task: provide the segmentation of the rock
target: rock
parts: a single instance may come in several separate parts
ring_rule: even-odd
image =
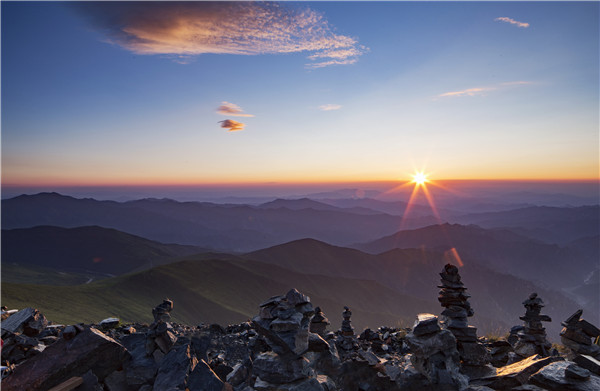
[[[188,391],[220,391],[223,389],[224,383],[204,360],[200,360],[189,376],[187,387]]]
[[[115,371],[104,379],[104,383],[107,391],[128,391],[128,385],[126,380],[126,376],[124,371]]]
[[[369,351],[366,351],[361,349],[358,353],[359,357],[364,360],[370,365],[375,365],[379,364],[381,360],[373,353]]]
[[[439,326],[437,316],[430,314],[423,313],[417,315],[417,320],[413,326],[413,332],[415,336],[420,336],[437,332],[441,330]]]
[[[287,292],[286,297],[288,304],[293,305],[298,305],[308,303],[310,302],[310,298],[307,296],[301,293],[297,290],[295,289],[291,289],[291,290]]]
[[[99,384],[98,379],[94,373],[90,370],[82,376],[83,383],[74,390],[76,391],[104,391],[104,388]]]
[[[71,325],[66,327],[65,328],[62,333],[62,337],[67,340],[69,340],[75,337],[78,332],[78,329],[74,327],[76,326]]]
[[[173,301],[168,299],[164,299],[162,303],[155,307],[152,311],[155,323],[165,322],[169,322],[171,318],[170,313],[173,308]]]
[[[114,371],[120,368],[125,360],[129,355],[122,345],[94,328],[90,328],[80,333],[71,340],[62,339],[46,348],[43,353],[29,359],[17,367],[9,377],[3,380],[3,388],[19,390],[48,389],[74,376],[81,376],[91,369],[96,376],[101,380]]]
[[[81,377],[73,377],[52,388],[48,391],[70,391],[83,384],[83,378]]]
[[[577,380],[585,380],[589,378],[590,376],[590,371],[579,366],[575,364],[569,364],[565,369],[565,377],[570,379]]]
[[[585,355],[578,355],[574,358],[574,362],[578,364],[580,366],[600,376],[600,361],[597,360],[593,357]]]
[[[323,390],[324,391],[333,391],[337,390],[337,388],[335,382],[329,377],[325,375],[318,375],[316,378]]]
[[[342,312],[343,319],[340,331],[341,335],[346,336],[354,336],[354,329],[352,325],[351,324],[351,317],[352,313],[349,307],[345,306],[344,309],[343,314]]]
[[[107,330],[118,326],[120,321],[119,319],[114,317],[104,319],[97,325],[103,330]]]
[[[326,333],[327,326],[331,324],[329,321],[324,315],[320,307],[315,307],[315,315],[312,317],[309,329],[310,332],[318,334],[323,337]]]
[[[158,370],[158,366],[153,357],[146,355],[145,346],[146,336],[141,333],[132,334],[121,337],[121,342],[127,349],[131,356],[131,360],[127,361],[125,365],[126,380],[128,385],[134,387],[139,387],[145,384],[151,384]],[[160,351],[156,350],[155,353]]]
[[[540,369],[539,371],[532,375],[530,379],[531,383],[552,391],[587,391],[600,390],[600,377],[595,376],[590,377],[586,380],[580,379],[576,380],[565,376],[566,369],[574,364],[567,361],[561,361],[552,363]]]
[[[497,369],[496,375],[475,380],[470,384],[475,385],[484,385],[499,390],[509,390],[513,388],[527,383],[530,376],[545,366],[558,361],[562,361],[563,358],[554,356],[546,357],[535,355],[510,365],[503,367]]]
[[[154,342],[159,348],[163,353],[167,354],[175,343],[177,339],[177,338],[172,332],[167,330],[162,334],[154,338]]]
[[[197,333],[192,336],[191,341],[193,350],[195,354],[198,359],[202,359],[206,361],[208,360],[207,352],[211,344],[212,339],[209,333],[201,332],[202,333]]]
[[[308,350],[314,352],[322,352],[327,351],[331,348],[330,347],[329,343],[326,341],[318,334],[313,333],[309,333],[308,340]]]
[[[440,290],[438,300],[445,309],[442,313],[441,325],[452,332],[456,338],[457,342],[457,347],[462,363],[471,366],[480,366],[484,367],[489,363],[490,359],[489,354],[483,345],[478,341],[476,328],[468,325],[468,317],[473,316],[474,312],[468,300],[470,296],[466,291],[457,267],[447,263],[440,274],[441,280]]]
[[[574,355],[579,354],[591,356],[600,361],[600,346],[592,343],[592,338],[597,338],[600,334],[600,330],[595,326],[581,318],[583,310],[579,309],[565,321],[561,323],[564,327],[560,334],[562,343],[571,349]]]
[[[296,290],[292,289],[284,296],[277,296],[261,304],[260,314],[268,310],[270,318],[263,318],[259,315],[253,319],[253,324],[257,332],[264,336],[271,349],[278,354],[294,356],[298,357],[308,350],[308,331],[311,318],[314,314],[314,311],[308,297],[300,293]]]
[[[13,314],[5,320],[1,322],[0,327],[2,330],[2,335],[3,339],[6,331],[14,333],[24,334],[28,336],[36,336],[40,334],[43,329],[47,326],[48,322],[46,318],[36,309],[29,307],[17,312]]]
[[[237,363],[233,368],[233,370],[227,375],[226,379],[227,383],[228,383],[235,387],[239,385],[245,381],[249,374],[249,370],[246,366],[241,363]]]
[[[411,360],[415,370],[427,378],[429,384],[436,390],[461,390],[467,387],[468,382],[468,378],[460,373],[460,357],[457,348],[457,341],[453,333],[448,330],[438,330],[438,331],[422,335],[416,335],[413,331],[406,336],[406,341],[412,353]],[[429,324],[433,323],[429,315],[421,318]],[[422,382],[418,378],[414,380],[418,384]],[[435,324],[437,324],[437,317],[431,315],[435,320]],[[402,380],[406,383],[406,377]]]
[[[266,352],[257,356],[253,363],[253,373],[265,381],[276,384],[290,383],[302,379],[307,378],[312,375],[312,371],[307,360],[302,357],[288,360],[273,352]]]
[[[253,388],[258,391],[323,391],[323,388],[316,378],[306,379],[291,383],[285,384],[272,384],[261,379],[257,378]]]
[[[197,363],[197,359],[190,354],[190,344],[186,343],[175,347],[164,357],[159,368],[153,387],[153,391],[174,390],[186,390],[187,380],[189,375],[194,369]]]

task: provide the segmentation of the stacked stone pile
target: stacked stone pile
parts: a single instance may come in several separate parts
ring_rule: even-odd
[[[253,373],[257,376],[254,385],[254,389],[265,390],[276,389],[283,384],[292,384],[294,388],[301,388],[309,390],[316,389],[320,387],[315,375],[307,360],[303,355],[309,351],[309,326],[314,310],[309,297],[292,288],[286,295],[273,297],[260,304],[260,311],[258,316],[254,317],[253,323],[258,333],[264,337],[271,350],[257,355],[253,362]],[[312,334],[317,339],[322,339],[317,334]],[[328,346],[327,342],[323,341],[324,345]]]
[[[468,298],[471,296],[467,293],[456,266],[447,263],[440,274],[441,280],[440,290],[438,300],[445,309],[441,314],[443,327],[448,329],[456,337],[458,349],[463,367],[471,372],[480,371],[476,368],[468,368],[471,367],[480,367],[483,372],[490,359],[489,354],[483,344],[478,341],[476,328],[468,325],[468,317],[473,316],[474,312],[470,305]]]
[[[581,318],[583,311],[581,309],[572,314],[568,319],[560,323],[564,326],[560,334],[562,343],[571,350],[569,357],[582,366],[599,375],[600,375],[600,345],[594,343],[600,336],[600,329],[592,324]]]
[[[437,317],[431,314],[419,314],[412,331],[406,336],[407,343],[412,353],[411,360],[417,371],[426,377],[435,390],[462,390],[466,388],[468,384],[468,378],[460,373],[460,357],[457,348],[457,340],[451,331],[441,329]]]
[[[533,293],[523,303],[526,309],[526,314],[519,318],[524,321],[524,327],[516,333],[518,339],[514,345],[514,352],[523,358],[538,354],[544,357],[551,355],[551,344],[547,341],[545,329],[541,322],[550,322],[551,318],[546,315],[542,315],[541,311],[544,306],[542,299],[537,296],[537,293]]]
[[[146,353],[148,356],[156,354],[159,358],[168,353],[175,343],[177,339],[173,331],[173,327],[170,322],[171,317],[170,314],[173,308],[173,302],[166,298],[164,301],[152,310],[154,321],[150,326],[146,334]]]
[[[318,334],[322,337],[326,337],[325,336],[327,332],[327,328],[330,324],[329,320],[325,316],[322,311],[320,307],[315,307],[315,313],[311,320],[310,326],[309,328],[310,332]]]
[[[344,309],[343,314],[342,312],[343,319],[340,332],[342,336],[354,336],[354,328],[351,323],[351,319],[352,313],[349,307],[345,306]]]

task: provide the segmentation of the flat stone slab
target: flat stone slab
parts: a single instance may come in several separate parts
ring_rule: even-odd
[[[472,385],[484,385],[499,390],[509,390],[524,384],[528,382],[530,376],[551,363],[565,360],[561,357],[554,356],[548,357],[542,357],[538,355],[534,355],[513,364],[498,368],[495,376],[485,377],[474,381]]]
[[[3,334],[7,331],[14,333],[22,333],[29,336],[36,336],[46,327],[48,322],[44,316],[36,309],[29,307],[17,312],[2,322],[0,326]]]
[[[600,376],[600,361],[596,359],[593,357],[586,355],[579,355],[575,357],[574,361],[580,366],[590,371],[595,374]]]
[[[2,381],[2,388],[8,390],[47,390],[77,376],[82,376],[90,370],[101,380],[123,365],[128,353],[124,346],[94,328],[90,328],[76,335],[73,339],[67,340],[63,338],[48,347],[41,353],[29,359],[15,368],[14,372]]]
[[[574,363],[567,361],[561,361],[552,363],[542,368],[530,377],[530,382],[545,389],[553,391],[595,391],[600,390],[600,377],[596,376],[591,376],[587,379],[583,380],[579,380],[571,379],[565,376],[566,369]]]

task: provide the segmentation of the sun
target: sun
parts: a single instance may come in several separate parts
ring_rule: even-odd
[[[413,178],[412,182],[419,186],[423,186],[424,184],[429,182],[429,181],[426,174],[422,172],[416,172],[413,176]]]

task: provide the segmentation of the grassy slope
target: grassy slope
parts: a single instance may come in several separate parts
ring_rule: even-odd
[[[59,323],[96,322],[110,316],[118,316],[123,321],[137,321],[148,322],[152,320],[151,309],[166,297],[174,299],[173,320],[189,324],[216,323],[225,324],[244,321],[258,314],[258,304],[273,295],[283,294],[293,286],[309,295],[315,306],[321,306],[332,322],[332,328],[339,328],[343,306],[348,305],[354,310],[353,323],[357,329],[387,325],[411,324],[418,312],[438,310],[436,303],[408,297],[373,282],[295,273],[270,265],[248,261],[201,260],[181,262],[163,266],[142,272],[73,287],[9,284],[2,284],[2,303],[10,308],[37,307],[51,320]]]

